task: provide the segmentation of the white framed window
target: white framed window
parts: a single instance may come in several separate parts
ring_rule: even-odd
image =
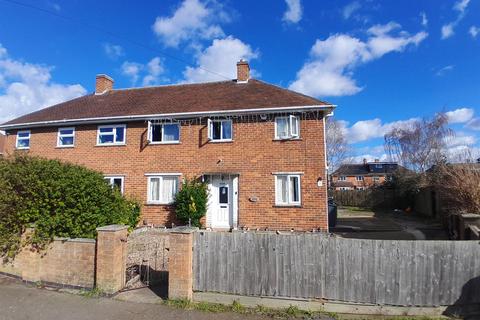
[[[380,169],[384,166],[381,164],[375,164],[375,168]]]
[[[208,140],[216,142],[228,141],[232,141],[233,134],[232,125],[232,120],[226,119],[228,120],[214,120],[208,119],[207,123],[208,129]]]
[[[180,123],[156,123],[148,122],[148,139],[149,143],[154,144],[178,143],[180,140]]]
[[[59,128],[58,130],[57,143],[57,147],[73,147],[75,142],[75,128],[71,127],[72,128]]]
[[[178,190],[179,182],[179,178],[180,174],[153,174],[148,176],[148,183],[147,190],[148,194],[147,199],[147,203],[152,204],[169,204],[173,203],[176,194]]]
[[[301,205],[301,182],[299,174],[276,174],[275,177],[275,201],[276,205]]]
[[[31,130],[26,130],[24,131],[18,131],[17,133],[16,148],[19,149],[29,149],[30,147]]]
[[[121,124],[119,125],[106,125],[98,126],[97,135],[97,145],[124,145],[126,140],[126,124]]]
[[[364,179],[364,177],[362,176],[356,176],[356,181],[363,181]]]
[[[113,188],[118,188],[123,195],[124,191],[124,177],[122,176],[105,176],[104,178],[112,187]]]
[[[346,176],[339,176],[338,179],[338,181],[346,181]]]
[[[294,139],[299,138],[299,132],[300,134],[299,125],[300,121],[298,116],[291,115],[287,117],[275,117],[275,139],[285,140],[286,139]]]
[[[373,179],[373,181],[378,182],[380,179],[380,177],[378,176],[374,176]]]

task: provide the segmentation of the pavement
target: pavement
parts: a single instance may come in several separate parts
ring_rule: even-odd
[[[65,319],[72,320],[88,319],[93,320],[121,320],[152,319],[173,320],[180,319],[203,320],[211,319],[216,320],[267,319],[263,317],[252,315],[245,315],[233,313],[213,313],[176,309],[166,306],[157,304],[135,303],[115,300],[110,298],[91,298],[78,295],[26,286],[23,282],[0,276],[0,320],[61,320]]]
[[[331,231],[342,237],[348,238],[369,239],[396,240],[448,240],[448,235],[441,225],[436,221],[422,218],[414,215],[414,213],[408,213],[400,210],[372,211],[367,209],[363,210],[347,208],[338,208],[338,217],[336,227]]]

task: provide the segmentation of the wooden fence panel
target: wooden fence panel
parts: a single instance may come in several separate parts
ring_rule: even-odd
[[[331,237],[321,234],[295,234],[279,235],[271,233],[231,233],[199,232],[195,234],[194,255],[194,290],[226,293],[255,296],[273,296],[299,298],[322,298],[339,301],[385,305],[424,306],[450,305],[457,303],[480,303],[480,244],[476,241],[404,241],[347,239]]]

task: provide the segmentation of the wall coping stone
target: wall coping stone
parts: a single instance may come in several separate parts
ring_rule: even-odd
[[[183,226],[179,226],[181,227],[176,227],[171,229],[171,233],[184,234],[189,234],[197,232],[200,229],[197,227],[193,227]]]
[[[89,243],[95,243],[96,241],[95,239],[85,238],[68,238],[60,237],[56,237],[55,236],[54,241],[69,242]]]
[[[110,225],[96,228],[97,231],[112,232],[122,231],[123,230],[128,229],[128,226],[122,225],[120,225],[116,224],[118,225]]]

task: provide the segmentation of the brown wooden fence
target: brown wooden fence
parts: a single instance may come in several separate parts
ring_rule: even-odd
[[[195,291],[228,293],[251,296],[271,296],[301,298],[321,298],[339,301],[385,305],[420,306],[430,306],[480,303],[480,245],[478,241],[401,241],[349,239],[330,237],[320,234],[279,234],[199,232],[195,234],[193,266]]]
[[[334,198],[334,200],[338,205],[343,206],[349,206],[371,208],[394,208],[397,200],[395,194],[395,190],[391,189],[368,189],[366,190],[332,190],[329,192],[329,196]]]

